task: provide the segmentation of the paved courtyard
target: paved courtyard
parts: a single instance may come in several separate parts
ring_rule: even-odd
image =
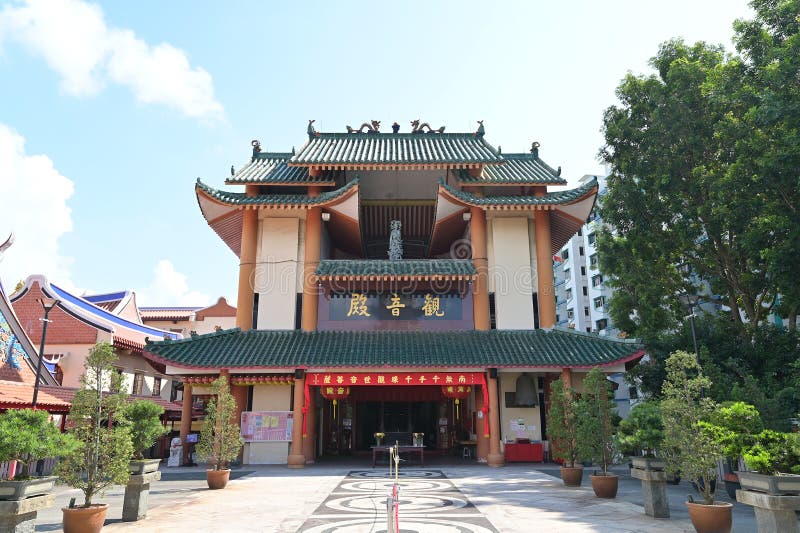
[[[153,485],[150,498],[151,507],[146,520],[133,523],[120,522],[123,488],[112,489],[102,501],[111,504],[105,532],[173,532],[177,529],[194,533],[229,531],[344,533],[382,532],[386,530],[386,498],[391,486],[386,467],[373,469],[361,461],[348,464],[316,464],[303,470],[291,470],[281,466],[245,466],[233,472],[233,480],[224,491],[210,491],[206,488],[204,471],[199,468],[163,469],[163,480]],[[618,469],[621,479],[620,496],[613,501],[594,498],[586,472],[583,488],[564,488],[559,478],[556,465],[511,465],[497,470],[480,465],[451,463],[401,469],[400,522],[402,532],[486,533],[493,532],[693,532],[682,501],[691,489],[687,484],[669,488],[672,520],[651,519],[643,514],[639,482],[627,476],[627,468]],[[78,491],[60,487],[57,496],[57,506],[40,513],[36,531],[60,531],[61,508],[70,498],[82,496]],[[734,512],[734,533],[755,532],[752,508],[737,503]],[[727,498],[722,490],[718,495],[723,501]]]

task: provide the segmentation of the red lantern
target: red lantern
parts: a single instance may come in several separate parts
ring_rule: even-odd
[[[455,402],[455,407],[456,419],[460,418],[459,407],[461,401],[469,396],[471,392],[471,386],[465,385],[446,385],[442,387],[442,392],[445,397],[453,398]]]
[[[348,397],[350,393],[350,387],[336,386],[331,385],[321,387],[321,393],[324,398],[332,401],[333,409],[333,418],[336,419],[336,407],[339,399],[343,399]]]

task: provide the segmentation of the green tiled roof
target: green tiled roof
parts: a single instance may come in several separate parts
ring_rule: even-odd
[[[292,153],[259,153],[242,167],[236,171],[234,175],[225,180],[227,184],[236,184],[259,183],[268,184],[319,183],[329,183],[333,180],[329,175],[323,174],[317,177],[310,177],[306,167],[288,167],[287,163],[293,155]]]
[[[503,165],[487,165],[480,176],[471,176],[465,171],[460,172],[459,179],[463,184],[497,184],[501,185],[516,184],[541,184],[564,185],[568,182],[559,176],[557,172],[539,158],[529,153],[511,153],[502,155]]]
[[[579,199],[588,193],[597,186],[597,179],[595,178],[580,187],[561,191],[549,192],[543,196],[524,195],[520,196],[505,195],[489,196],[477,196],[473,193],[457,189],[440,181],[440,185],[453,196],[468,204],[476,206],[529,206],[566,204]]]
[[[353,276],[359,277],[376,275],[377,276],[389,275],[394,276],[421,276],[425,277],[442,276],[457,276],[472,277],[476,272],[471,260],[336,260],[321,260],[315,274],[321,277],[340,276],[344,277]]]
[[[216,189],[202,183],[198,177],[196,188],[200,189],[213,198],[227,204],[234,205],[262,205],[266,206],[275,205],[286,205],[309,206],[321,205],[336,199],[349,191],[356,186],[358,182],[358,178],[351,181],[339,189],[324,192],[317,196],[313,197],[306,195],[298,194],[294,195],[290,194],[265,194],[253,196],[248,196],[244,193],[237,193]]]
[[[500,163],[503,159],[496,149],[490,145],[482,138],[470,133],[417,134],[407,133],[389,134],[333,133],[321,133],[308,141],[290,161],[292,165],[401,165],[428,164],[471,164]]]
[[[152,360],[180,367],[203,368],[272,368],[281,369],[303,367],[524,367],[586,367],[627,361],[642,354],[642,346],[634,341],[605,338],[564,329],[542,330],[507,330],[432,332],[410,331],[321,331],[315,332],[263,330],[242,331],[234,329],[180,340],[148,342],[144,355]]]

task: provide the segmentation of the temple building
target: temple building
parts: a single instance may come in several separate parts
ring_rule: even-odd
[[[548,191],[549,186],[566,186],[566,180],[540,158],[538,142],[526,153],[504,153],[487,142],[482,122],[474,133],[449,133],[414,120],[412,132],[381,133],[379,121],[339,133],[319,133],[309,120],[306,143],[296,152],[265,153],[254,140],[251,158],[228,176],[225,184],[244,188],[232,193],[197,181],[195,191],[201,212],[212,229],[240,259],[236,328],[180,339],[151,340],[143,355],[183,381],[185,394],[201,398],[217,375],[228,375],[241,415],[245,463],[282,463],[298,468],[323,456],[369,453],[379,441],[418,444],[429,454],[457,453],[497,467],[509,460],[539,460],[547,447],[547,407],[551,382],[560,377],[580,390],[583,375],[597,365],[610,374],[623,371],[643,356],[641,344],[556,327],[553,256],[587,220],[595,201],[598,183],[590,181],[575,189]],[[184,439],[192,432],[190,402],[185,402],[181,434]]]

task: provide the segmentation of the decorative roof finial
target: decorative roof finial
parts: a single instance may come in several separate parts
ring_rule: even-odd
[[[427,133],[443,133],[445,130],[445,126],[435,129],[431,128],[428,123],[424,123],[420,124],[420,120],[418,119],[411,122],[412,129],[412,133],[416,134],[420,134],[425,133],[425,128],[427,128]]]
[[[374,134],[379,133],[380,121],[372,120],[371,123],[364,123],[357,129],[352,128],[348,124],[346,127],[348,133],[363,133]],[[366,131],[362,130],[366,129]]]
[[[398,133],[400,129],[400,124],[395,121],[392,125],[392,131],[395,135],[396,134]]]
[[[252,156],[251,161],[254,161],[259,153],[261,152],[261,145],[259,140],[255,139],[251,141],[252,151]]]
[[[292,156],[296,155],[295,147],[293,145],[291,153]]]
[[[231,177],[235,175],[235,170],[234,165],[231,165],[230,170]]]
[[[7,239],[1,244],[0,245],[0,261],[2,261],[3,255],[6,250],[14,243],[14,232],[10,233]]]
[[[483,124],[483,120],[478,120],[479,127],[478,128],[474,135],[479,138],[483,138],[485,134],[485,129]]]
[[[502,155],[502,148],[499,144],[498,146],[498,154],[501,155]]]
[[[307,132],[309,139],[312,139],[319,136],[319,133],[318,133],[313,125],[315,121],[315,119],[310,119],[308,123]]]
[[[556,173],[556,174],[559,178],[561,176],[562,168],[561,166],[558,166]]]
[[[540,144],[541,143],[534,141],[531,146],[530,152],[532,153],[534,158],[538,159],[539,155],[538,153],[540,145]]]

